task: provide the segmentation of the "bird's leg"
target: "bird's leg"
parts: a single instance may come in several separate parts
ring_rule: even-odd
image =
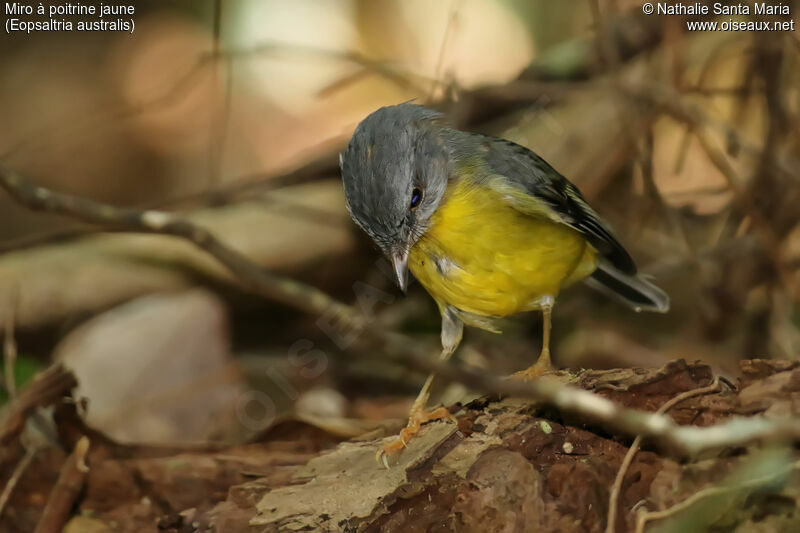
[[[543,318],[543,331],[542,350],[535,364],[524,370],[514,374],[513,377],[525,380],[530,379],[534,379],[554,370],[551,362],[550,349],[551,317],[554,298],[549,296],[542,299],[541,307]]]
[[[452,416],[446,408],[442,407],[431,410],[426,410],[425,407],[430,395],[430,389],[437,374],[431,373],[427,378],[423,386],[413,404],[409,413],[409,418],[407,424],[400,432],[398,436],[378,450],[376,457],[379,461],[383,461],[384,465],[389,469],[387,457],[407,446],[411,438],[418,433],[422,424],[429,421],[445,418],[452,418]],[[447,360],[453,352],[447,349],[443,349],[440,356],[440,360]]]
[[[430,410],[425,409],[436,374],[430,373],[411,408],[407,425],[400,431],[400,435],[378,450],[376,458],[388,468],[388,456],[406,447],[409,441],[420,429],[421,425],[428,421],[449,418],[455,422],[454,418],[445,407],[440,407]],[[463,331],[463,324],[452,312],[445,307],[442,311],[442,332],[441,336],[443,348],[440,355],[440,362],[447,361],[459,345]]]
[[[550,341],[552,321],[551,317],[552,313],[552,302],[548,301],[542,308],[543,322],[543,343],[540,355],[534,366],[544,369],[548,371],[552,370],[550,351]]]

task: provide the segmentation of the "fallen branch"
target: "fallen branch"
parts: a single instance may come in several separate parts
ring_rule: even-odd
[[[563,383],[554,377],[544,377],[532,382],[525,382],[492,376],[450,364],[440,364],[432,358],[425,358],[413,353],[403,358],[388,350],[385,355],[392,359],[426,372],[437,372],[443,379],[461,383],[473,389],[484,392],[538,400],[563,412],[582,417],[586,422],[614,429],[630,436],[640,436],[651,440],[660,449],[680,458],[695,457],[704,451],[743,446],[754,441],[800,441],[800,419],[788,417],[766,419],[762,417],[734,418],[726,422],[708,427],[684,426],[678,425],[668,416],[623,407],[598,395]]]

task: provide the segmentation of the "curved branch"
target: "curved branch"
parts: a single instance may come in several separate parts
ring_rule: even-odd
[[[296,309],[313,314],[335,311],[342,320],[355,327],[360,327],[361,321],[358,313],[353,309],[333,299],[324,292],[305,284],[268,272],[219,240],[211,232],[179,216],[162,211],[120,208],[73,195],[58,193],[46,188],[34,185],[18,174],[0,165],[0,186],[19,202],[30,209],[57,213],[110,229],[175,236],[189,241],[215,258],[226,267],[248,288],[270,299]]]

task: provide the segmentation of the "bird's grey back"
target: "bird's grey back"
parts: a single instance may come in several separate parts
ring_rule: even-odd
[[[636,266],[629,254],[619,242],[611,229],[587,203],[578,189],[542,158],[530,149],[508,140],[473,133],[453,132],[452,136],[459,147],[456,157],[470,157],[470,154],[480,154],[485,164],[484,178],[500,178],[507,184],[544,203],[558,216],[561,221],[584,234],[589,242],[612,264],[621,271],[630,274],[636,273]]]

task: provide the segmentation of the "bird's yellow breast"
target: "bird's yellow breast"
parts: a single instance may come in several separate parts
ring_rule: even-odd
[[[537,308],[539,299],[545,296],[556,296],[562,287],[589,275],[596,267],[594,249],[573,229],[545,218],[534,217],[517,211],[495,191],[475,184],[468,178],[451,184],[432,218],[429,228],[410,250],[409,267],[414,275],[439,304],[451,305],[463,311],[486,316],[505,316]]]

